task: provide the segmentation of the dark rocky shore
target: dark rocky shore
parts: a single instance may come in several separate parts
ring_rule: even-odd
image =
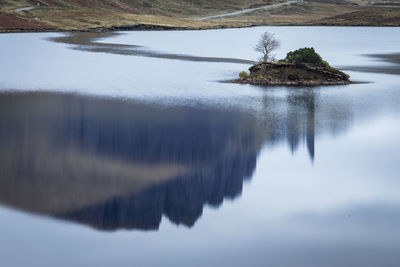
[[[307,63],[296,63],[296,64],[279,61],[280,62],[268,63],[264,62],[256,64],[249,68],[250,74],[244,75],[242,74],[240,78],[233,81],[234,83],[275,86],[279,85],[302,86],[331,85],[342,85],[351,83],[348,75],[340,71],[330,67],[323,67]]]

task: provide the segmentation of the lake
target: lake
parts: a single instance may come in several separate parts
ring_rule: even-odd
[[[400,28],[350,27],[256,27],[252,28],[193,31],[165,31],[101,33],[24,33],[0,35],[0,207],[0,266],[294,266],[298,267],[323,266],[399,266],[400,182],[400,65],[399,58]],[[307,88],[295,87],[263,87],[228,83],[259,57],[252,49],[259,37],[266,30],[274,33],[283,43],[276,56],[282,59],[289,50],[312,46],[332,65],[346,71],[356,83],[349,85]]]

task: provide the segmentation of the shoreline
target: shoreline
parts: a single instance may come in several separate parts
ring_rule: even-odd
[[[242,26],[232,25],[225,25],[207,26],[193,27],[160,25],[152,24],[141,24],[121,26],[104,27],[98,28],[80,29],[72,30],[52,28],[36,29],[0,29],[0,34],[13,33],[53,33],[63,32],[67,33],[84,32],[108,32],[131,31],[173,31],[208,30],[231,29],[249,28],[256,27],[344,27],[342,28],[351,27],[357,27],[364,28],[368,27],[391,28],[395,28],[400,26],[392,25],[356,25],[326,24],[322,23],[322,24],[259,24],[244,25]]]
[[[336,82],[324,81],[319,82],[317,81],[292,81],[288,82],[278,81],[279,82],[261,80],[257,81],[257,80],[248,81],[239,79],[235,79],[230,81],[231,83],[238,84],[247,84],[260,86],[267,87],[286,86],[295,87],[304,87],[325,86],[335,86],[344,85],[355,84],[366,83],[364,82],[342,81],[334,81]]]
[[[308,63],[292,63],[281,61],[276,62],[261,62],[256,64],[249,68],[250,74],[242,75],[239,74],[240,78],[233,80],[232,83],[257,85],[264,86],[310,86],[333,85],[343,85],[352,83],[348,74],[329,66],[324,66]]]

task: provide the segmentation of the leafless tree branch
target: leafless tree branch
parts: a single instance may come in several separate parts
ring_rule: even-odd
[[[280,41],[276,39],[274,33],[264,32],[261,36],[258,42],[254,48],[255,51],[258,52],[262,53],[261,61],[265,62],[272,61],[274,58],[272,52],[280,47]]]

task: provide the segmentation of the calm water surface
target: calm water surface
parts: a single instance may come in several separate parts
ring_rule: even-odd
[[[0,92],[0,266],[321,266],[400,266],[400,175],[400,76],[381,71],[390,68],[397,70],[400,66],[365,55],[400,53],[400,28],[274,27],[259,27],[246,29],[192,31],[97,33],[62,34],[54,33],[0,34]],[[349,73],[354,81],[368,82],[343,86],[307,88],[261,87],[226,83],[258,58],[251,48],[264,30],[274,32],[284,45],[277,53],[278,59],[297,47],[313,46],[328,61],[341,68],[353,67]],[[374,72],[356,71],[358,66],[374,68]]]

